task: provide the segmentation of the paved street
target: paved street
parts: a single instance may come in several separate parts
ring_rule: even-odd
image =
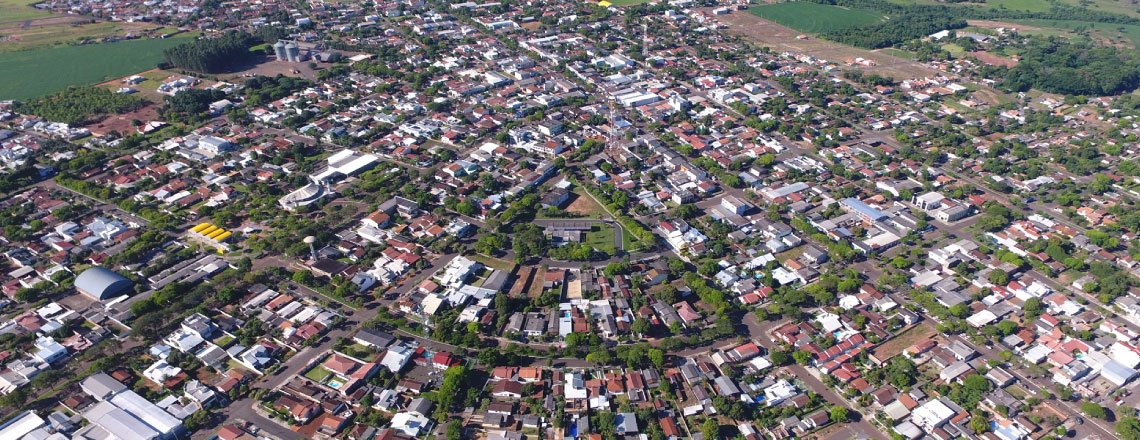
[[[859,410],[859,406],[849,401],[824,384],[815,373],[800,365],[792,365],[783,367],[804,383],[811,391],[824,397],[829,404],[842,406],[852,409],[854,414]],[[772,322],[759,322],[753,314],[746,314],[743,321],[748,332],[747,338],[770,350],[778,345],[768,336],[768,331],[788,321]],[[877,428],[869,423],[864,417],[858,421],[847,424],[854,434],[864,434],[871,438],[886,440],[890,438]],[[851,437],[834,437],[848,431],[844,429],[828,438],[834,440],[848,439]]]

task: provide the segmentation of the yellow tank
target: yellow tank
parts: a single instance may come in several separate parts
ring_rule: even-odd
[[[208,223],[201,223],[191,229],[192,232],[199,232],[205,229],[211,225]]]
[[[228,231],[227,231],[222,234],[214,238],[214,240],[221,242],[228,238],[228,237],[232,235],[232,232]]]
[[[221,235],[226,232],[228,232],[224,229],[217,229],[217,230],[206,236],[211,239],[216,239],[216,237]]]
[[[198,232],[201,234],[207,236],[217,230],[220,229],[216,226],[211,225],[207,228],[200,231]]]

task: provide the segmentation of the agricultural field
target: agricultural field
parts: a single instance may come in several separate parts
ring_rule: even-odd
[[[47,17],[51,15],[49,12],[37,9],[31,6],[36,1],[32,0],[0,0],[0,25],[8,23],[16,22],[33,19]]]
[[[8,52],[47,48],[58,46],[79,44],[86,41],[90,42],[109,37],[120,37],[132,33],[137,34],[152,26],[146,24],[138,23],[103,22],[93,22],[76,21],[77,17],[60,17],[36,21],[33,25],[26,27],[20,26],[0,29],[0,54]]]
[[[1055,20],[1027,19],[1017,21],[1017,23],[1034,27],[1030,30],[1018,31],[1024,34],[1032,34],[1046,36],[1056,35],[1079,39],[1086,39],[1090,38],[1101,44],[1124,46],[1132,48],[1140,48],[1140,26],[1132,25],[1112,24],[1070,20]]]
[[[993,0],[958,3],[945,3],[934,0],[887,0],[892,3],[902,5],[947,5],[953,7],[966,7],[991,8],[1037,12],[1048,11],[1052,2],[1039,0]],[[1059,3],[1086,8],[1095,11],[1118,14],[1134,17],[1140,17],[1140,4],[1135,4],[1130,0],[1058,0]]]
[[[0,54],[0,99],[30,99],[57,92],[69,86],[93,84],[119,78],[155,67],[163,58],[163,50],[186,41],[183,37],[166,39],[148,39],[23,51]]]
[[[806,33],[819,33],[839,29],[868,25],[886,19],[883,14],[869,10],[839,7],[808,2],[785,2],[751,7],[748,11],[755,15]]]

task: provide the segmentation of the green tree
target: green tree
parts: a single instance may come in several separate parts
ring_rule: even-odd
[[[790,360],[788,356],[785,352],[781,351],[771,351],[769,357],[772,364],[778,366],[782,366],[788,364]]]
[[[651,324],[649,320],[643,317],[637,317],[631,325],[631,330],[635,333],[643,335],[648,334],[651,327]]]
[[[1004,286],[1009,283],[1009,275],[1005,270],[994,268],[988,275],[988,280],[995,285]]]
[[[989,430],[989,422],[986,418],[978,416],[974,416],[970,421],[969,425],[972,430],[979,436]]]
[[[292,276],[292,280],[297,283],[303,285],[310,285],[314,279],[313,274],[308,270],[299,270],[294,272]]]
[[[462,426],[462,422],[459,420],[453,420],[447,425],[446,434],[446,440],[459,440],[462,436],[463,431]]]
[[[663,368],[665,362],[664,353],[661,349],[652,348],[647,351],[647,356],[652,363],[659,369]]]
[[[701,428],[701,432],[706,439],[720,439],[719,434],[720,426],[713,417],[709,417],[702,423]]]
[[[849,409],[845,407],[836,405],[831,407],[830,412],[830,417],[833,422],[843,422],[847,421],[849,414]]]
[[[1105,408],[1091,401],[1087,401],[1081,405],[1081,411],[1088,416],[1097,418],[1102,419],[1107,419],[1107,413]]]
[[[1140,419],[1132,416],[1123,416],[1116,425],[1115,428],[1116,433],[1124,440],[1140,440]]]
[[[811,361],[812,357],[811,353],[805,350],[800,350],[793,353],[793,357],[796,363],[802,365],[808,365]]]

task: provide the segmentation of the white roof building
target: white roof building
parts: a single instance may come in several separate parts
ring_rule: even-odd
[[[566,381],[564,392],[566,400],[577,400],[586,399],[588,396],[588,391],[585,386],[583,374],[579,372],[572,372],[565,375]]]
[[[427,427],[431,421],[426,416],[406,412],[402,412],[395,415],[391,421],[391,428],[404,434],[413,437],[418,437],[419,433]]]
[[[182,372],[181,368],[171,365],[164,359],[160,359],[147,368],[143,373],[144,377],[158,384],[162,384],[168,379],[176,376]]]
[[[409,361],[413,352],[411,348],[401,345],[396,345],[389,348],[380,362],[380,365],[395,373],[399,372]]]
[[[921,427],[928,432],[940,426],[954,416],[955,412],[941,401],[936,399],[933,399],[914,409],[912,413],[912,421],[917,425]]]

